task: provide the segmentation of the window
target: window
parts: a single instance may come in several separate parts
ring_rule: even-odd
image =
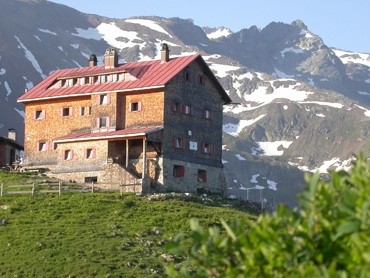
[[[173,142],[173,147],[176,148],[184,148],[184,140],[182,138],[174,137]]]
[[[94,158],[95,158],[95,153],[96,153],[95,149],[91,148],[87,148],[89,149],[85,149],[85,158],[89,159]]]
[[[90,116],[91,114],[91,106],[87,106],[89,107],[80,107],[80,116]]]
[[[72,112],[72,108],[70,107],[64,107],[66,108],[62,108],[62,112],[61,113],[63,117],[66,117],[71,116]]]
[[[71,150],[64,150],[63,157],[64,160],[72,160],[73,156],[73,151]]]
[[[202,85],[206,84],[205,83],[205,79],[203,75],[199,75],[198,78],[198,83]]]
[[[184,105],[183,109],[183,113],[187,115],[191,115],[192,113],[192,107],[189,105]]]
[[[212,150],[212,145],[208,143],[204,143],[203,142],[202,147],[201,149],[203,153],[210,154]]]
[[[184,79],[188,81],[190,80],[190,75],[189,71],[186,70],[184,73]]]
[[[182,108],[183,108],[181,103],[173,101],[171,106],[171,110],[174,112],[182,113]]]
[[[93,83],[98,83],[99,81],[99,76],[93,76]]]
[[[89,84],[90,82],[90,77],[85,77],[84,80],[84,84]]]
[[[102,118],[98,118],[97,121],[97,127],[100,128],[108,127],[109,125],[109,117],[100,117]]]
[[[204,109],[203,112],[203,118],[206,119],[211,119],[211,114],[210,110],[206,109]]]
[[[129,111],[141,111],[142,107],[141,102],[131,102],[130,104]]]
[[[73,78],[72,81],[72,86],[75,86],[77,83],[78,79],[77,78]]]
[[[181,165],[174,165],[173,170],[173,176],[176,177],[184,177],[185,175],[185,167]]]
[[[45,117],[45,110],[37,110],[35,113],[35,119],[39,119],[38,120],[46,118]]]
[[[206,182],[207,180],[207,172],[206,170],[198,169],[198,181],[202,182]]]
[[[39,142],[38,145],[38,151],[44,151],[42,152],[47,151],[48,147],[47,149],[47,142],[43,141],[44,142]]]
[[[61,87],[65,87],[67,84],[67,80],[66,79],[62,79],[61,82]]]
[[[105,105],[110,103],[110,95],[106,94],[103,94],[99,96],[99,104],[101,105]]]

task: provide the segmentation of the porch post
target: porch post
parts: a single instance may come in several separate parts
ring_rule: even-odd
[[[143,160],[142,175],[142,180],[144,181],[146,174],[146,151],[147,145],[146,138],[143,138]]]
[[[129,160],[129,146],[128,142],[129,143],[128,139],[125,140],[126,144],[126,156],[125,163],[125,167],[128,168]]]

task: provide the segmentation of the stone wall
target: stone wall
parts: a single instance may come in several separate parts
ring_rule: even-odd
[[[223,168],[215,167],[175,160],[163,158],[163,169],[160,174],[159,179],[159,184],[164,181],[164,185],[158,185],[156,188],[157,191],[164,192],[172,191],[179,192],[188,192],[192,193],[201,192],[208,192],[218,194],[223,194],[226,189],[226,185],[223,170]],[[184,177],[174,177],[174,165],[184,166],[185,170]],[[198,170],[205,170],[207,173],[207,181],[201,181],[198,177]]]

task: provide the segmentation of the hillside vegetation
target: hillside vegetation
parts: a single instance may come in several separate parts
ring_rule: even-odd
[[[234,221],[230,223],[222,222],[222,228],[218,227],[207,228],[197,221],[193,220],[191,225],[192,231],[189,237],[179,234],[169,246],[173,253],[183,259],[182,263],[174,264],[170,270],[172,277],[272,277],[276,278],[297,277],[347,277],[362,278],[370,277],[370,161],[361,155],[354,164],[349,174],[345,171],[331,172],[331,181],[320,180],[318,174],[307,176],[307,186],[300,198],[300,210],[290,210],[285,207],[281,206],[273,214],[261,214],[256,221]],[[189,239],[192,244],[188,245]]]
[[[203,196],[198,197],[182,194],[153,195],[149,196],[121,195],[117,193],[65,193],[60,196],[58,194],[14,195],[6,195],[0,198],[0,277],[161,277],[166,276],[163,266],[174,260],[164,246],[180,231],[190,232],[188,219],[197,218],[204,225],[220,225],[220,219],[230,220],[253,218],[248,212],[236,208],[222,201]],[[0,183],[14,184],[29,183],[40,179],[29,175],[0,172]]]

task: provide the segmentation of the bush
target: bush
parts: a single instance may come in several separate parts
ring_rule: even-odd
[[[243,220],[238,220],[228,224],[222,221],[222,229],[217,227],[203,228],[196,219],[191,221],[191,233],[189,237],[179,234],[168,246],[169,251],[176,255],[180,263],[172,264],[167,270],[170,277],[352,277],[370,277],[370,221],[369,217],[370,197],[370,168],[368,162],[361,154],[354,163],[350,173],[342,171],[338,172],[331,172],[331,181],[320,180],[318,174],[306,176],[307,186],[299,198],[300,208],[292,211],[280,205],[275,213],[259,215],[257,221]]]

